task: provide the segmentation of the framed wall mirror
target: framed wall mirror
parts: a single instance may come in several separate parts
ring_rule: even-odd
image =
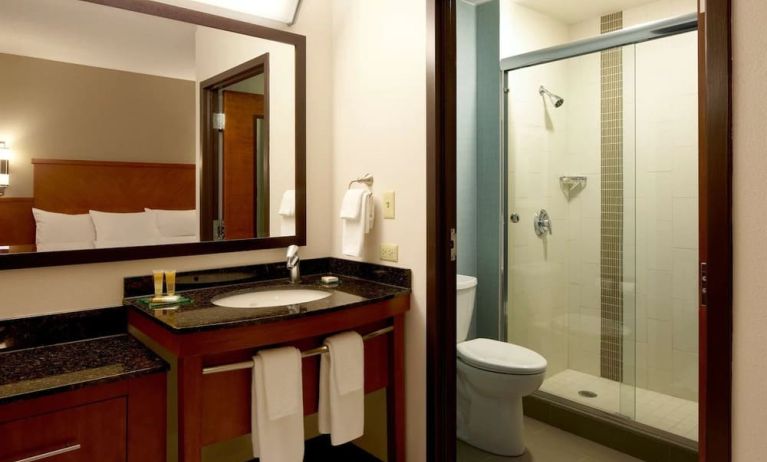
[[[306,242],[305,152],[306,148],[306,53],[304,36],[145,0],[3,0],[0,9],[0,163],[0,269],[200,254],[279,247]]]

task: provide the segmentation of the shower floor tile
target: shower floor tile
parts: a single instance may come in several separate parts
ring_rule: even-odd
[[[637,388],[634,393],[633,387],[626,386],[614,381],[573,370],[567,369],[546,379],[541,387],[542,391],[608,412],[630,415],[633,407],[635,411],[635,420],[639,422],[683,437],[694,441],[698,440],[698,403],[645,389]],[[596,393],[596,397],[581,396],[578,391],[588,391]],[[624,392],[620,393],[623,386]]]

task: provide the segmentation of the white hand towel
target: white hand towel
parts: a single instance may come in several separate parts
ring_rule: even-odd
[[[303,403],[301,352],[292,346],[259,352],[253,359],[254,364],[252,386],[251,433],[254,457],[259,457],[262,462],[302,462],[304,453]]]
[[[342,201],[340,213],[340,217],[343,219],[349,219],[353,220],[359,218],[362,206],[364,193],[368,191],[360,188],[356,188],[352,189],[348,189],[345,194]]]
[[[365,206],[367,211],[366,218],[365,233],[368,234],[372,229],[374,224],[375,212],[375,202],[372,193],[369,193],[365,196],[366,204]]]
[[[359,202],[356,204],[358,208],[355,218],[348,218],[354,215],[351,211],[351,205],[346,204],[349,193],[344,197],[344,205],[342,205],[342,253],[345,255],[358,257],[362,255],[365,237],[369,219],[367,210],[371,208],[372,200],[372,195],[370,191],[359,189],[353,189],[352,191],[359,191]]]
[[[281,216],[280,231],[280,236],[295,236],[295,216]]]
[[[364,432],[364,345],[361,336],[355,332],[346,332],[326,338],[325,343],[330,351],[322,356],[320,367],[320,390],[318,416],[320,433],[330,433],[332,445],[344,444],[362,436]]]
[[[284,217],[291,217],[295,216],[295,190],[286,190],[283,194],[281,201],[279,210],[278,214]]]

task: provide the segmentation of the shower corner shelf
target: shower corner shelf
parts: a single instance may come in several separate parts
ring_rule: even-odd
[[[587,176],[560,176],[559,179],[560,185],[565,195],[568,200],[575,194],[579,192],[585,188],[587,184]]]

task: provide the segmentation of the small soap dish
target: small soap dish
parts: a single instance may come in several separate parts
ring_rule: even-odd
[[[339,285],[340,283],[340,279],[336,276],[329,275],[325,276],[322,276],[320,282],[321,285],[325,287],[335,287]]]
[[[587,184],[587,176],[561,176],[559,179],[560,185],[563,192],[568,200],[573,196],[585,188]]]

